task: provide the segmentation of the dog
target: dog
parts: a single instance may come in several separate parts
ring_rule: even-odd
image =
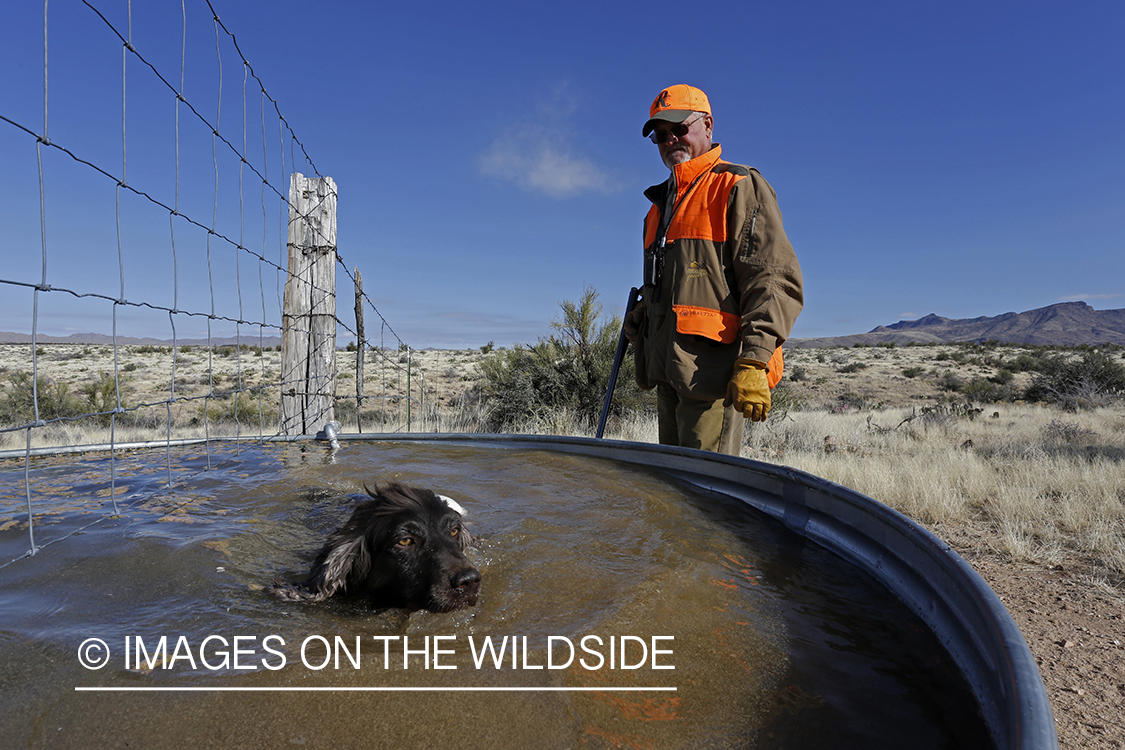
[[[465,550],[473,541],[463,522],[464,510],[452,500],[428,490],[392,483],[381,489],[364,488],[372,499],[360,503],[343,526],[331,534],[316,558],[304,584],[276,584],[266,590],[274,596],[289,601],[320,602],[336,595],[365,597],[375,606],[450,612],[477,604],[481,581],[480,571],[466,558]]]

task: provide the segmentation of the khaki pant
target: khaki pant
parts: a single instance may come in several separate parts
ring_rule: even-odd
[[[715,401],[691,399],[680,394],[668,383],[658,383],[657,388],[658,438],[661,444],[702,449],[736,456],[740,456],[744,421],[743,415],[730,407],[724,407],[721,399]]]

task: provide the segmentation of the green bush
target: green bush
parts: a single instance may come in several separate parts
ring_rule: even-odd
[[[236,422],[249,425],[257,425],[260,417],[266,425],[273,425],[278,417],[276,405],[272,401],[259,399],[260,387],[203,400],[199,415],[210,422]]]
[[[45,420],[79,416],[88,410],[82,398],[70,392],[68,384],[55,382],[41,376],[36,379],[34,393],[32,386],[32,375],[28,372],[15,372],[9,375],[9,387],[0,404],[0,421],[7,425],[30,423],[35,417],[35,404],[37,400],[39,418]]]
[[[1058,404],[1068,409],[1089,408],[1107,405],[1125,396],[1125,365],[1115,360],[1109,352],[1100,350],[1086,350],[1078,358],[1068,358],[1061,354],[1045,356],[1040,361],[1038,371],[1025,393],[1025,398],[1030,401],[1040,401]]]
[[[1021,353],[1014,358],[1004,363],[1004,367],[1013,372],[1033,372],[1039,370],[1041,362],[1040,358],[1028,353]]]
[[[995,375],[988,380],[991,382],[1000,385],[1006,385],[1011,383],[1014,379],[1014,375],[1013,371],[1005,367],[1001,367]]]
[[[98,380],[83,384],[82,389],[89,411],[98,413],[97,421],[108,426],[111,420],[110,412],[114,411],[117,407],[117,396],[118,384],[114,377],[104,372]]]
[[[598,302],[596,289],[587,288],[579,302],[561,301],[562,319],[550,323],[556,333],[531,345],[519,345],[495,351],[481,360],[481,376],[474,390],[486,409],[485,430],[499,432],[515,430],[532,420],[543,420],[560,409],[569,410],[591,426],[595,425],[601,412],[621,328],[621,319],[616,316],[604,322],[600,321],[602,308]],[[646,402],[645,394],[635,384],[632,353],[627,351],[619,372],[610,414],[615,417],[643,410]]]
[[[967,398],[977,402],[993,402],[1014,400],[1018,394],[1007,382],[999,382],[995,379],[974,378],[960,387],[959,392]]]
[[[965,382],[962,378],[948,370],[940,376],[938,380],[938,385],[942,390],[952,392],[957,392],[963,387]]]

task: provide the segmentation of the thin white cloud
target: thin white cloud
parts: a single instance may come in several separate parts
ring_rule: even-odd
[[[566,198],[589,192],[609,192],[616,189],[613,178],[590,159],[582,155],[566,125],[575,109],[562,87],[549,102],[541,103],[533,116],[526,121],[516,123],[494,140],[479,160],[480,172],[484,175],[514,182],[524,189],[559,198]]]

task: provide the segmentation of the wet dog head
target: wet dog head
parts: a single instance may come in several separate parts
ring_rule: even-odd
[[[472,540],[464,525],[460,506],[429,491],[394,483],[368,493],[372,499],[358,505],[347,522],[331,535],[317,557],[306,583],[301,586],[276,586],[270,591],[283,599],[322,601],[337,593],[369,598],[376,606],[420,608],[443,612],[476,605],[482,576],[463,553]]]

